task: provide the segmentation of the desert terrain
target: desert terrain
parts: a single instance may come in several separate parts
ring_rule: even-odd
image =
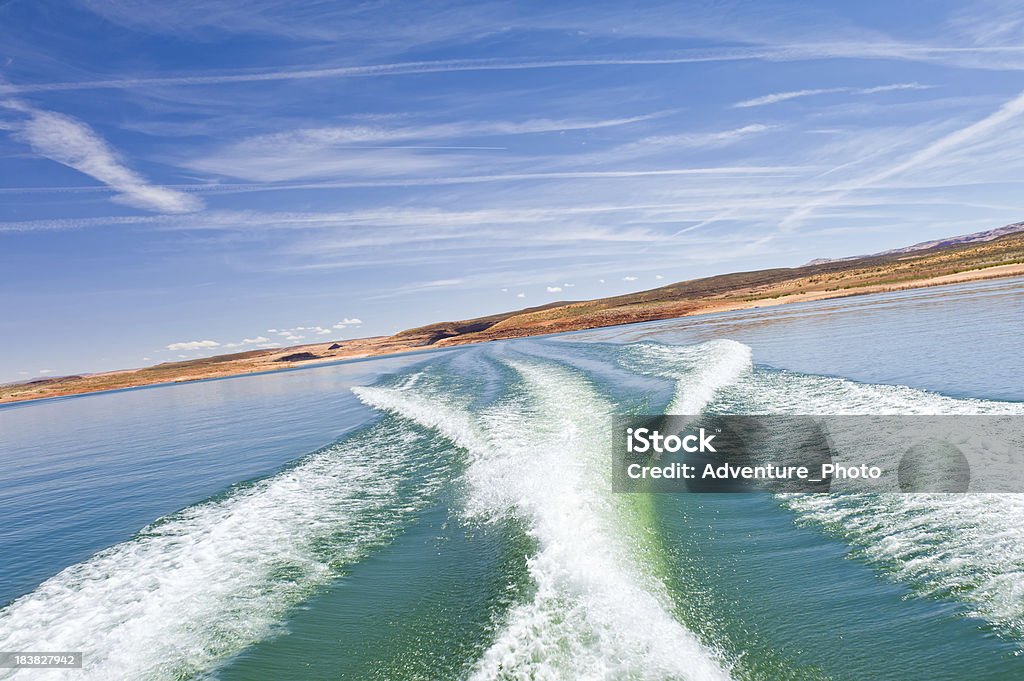
[[[282,348],[257,350],[161,364],[144,368],[48,378],[0,386],[0,404],[143,386],[249,374],[358,358],[450,347],[459,345],[635,323],[716,312],[916,288],[947,285],[991,278],[1024,276],[1024,222],[985,232],[931,242],[874,255],[812,262],[803,266],[733,273],[673,283],[663,287],[619,296],[583,301],[568,301],[459,321],[442,322],[402,331],[394,335],[330,341]]]

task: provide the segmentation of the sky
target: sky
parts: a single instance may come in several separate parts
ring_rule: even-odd
[[[616,295],[692,278],[873,252],[1024,220],[1024,6],[1017,2],[750,2],[412,3],[185,0],[0,1],[0,382],[131,367],[227,352],[389,333],[433,321],[459,319],[557,301]]]

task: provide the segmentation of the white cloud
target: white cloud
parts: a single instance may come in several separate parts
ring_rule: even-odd
[[[941,64],[963,68],[1017,71],[1024,69],[1018,43],[1007,45],[950,46],[885,40],[830,40],[813,41],[786,40],[773,44],[758,40],[759,44],[744,47],[698,48],[678,51],[665,57],[627,55],[596,58],[518,60],[514,59],[463,59],[383,63],[353,66],[255,71],[243,70],[195,75],[106,79],[102,80],[36,83],[6,87],[8,92],[15,93],[97,89],[131,89],[149,86],[202,86],[237,83],[353,78],[384,77],[405,74],[418,74],[578,68],[604,68],[621,66],[654,67],[676,64],[759,60],[773,63],[781,61],[811,61],[821,59],[878,59]],[[654,35],[665,37],[665,31],[656,31]],[[678,32],[672,32],[672,39],[679,39]],[[622,26],[616,26],[615,31],[621,35]]]
[[[932,86],[915,83],[897,83],[866,88],[840,87],[800,90],[775,93],[738,102],[732,106],[739,108],[745,108],[763,106],[793,99],[824,94],[845,93],[860,95],[866,95],[899,90],[917,90],[928,89]]]
[[[30,220],[14,222],[0,222],[0,232],[67,230],[112,225],[159,224],[183,228],[212,229],[237,229],[241,226],[292,229],[299,227],[332,226],[372,222],[402,225],[451,224],[473,219],[521,222],[530,220],[525,211],[478,210],[474,211],[412,211],[375,209],[349,212],[314,213],[239,211],[208,211],[187,216],[115,216]],[[790,177],[809,168],[803,166],[738,166],[664,168],[645,170],[593,170],[410,177],[386,180],[367,178],[355,180],[267,184],[232,184],[202,183],[190,185],[190,190],[214,193],[222,192],[238,193],[283,191],[301,189],[343,189],[348,188],[468,185],[539,180],[586,180],[676,177],[700,177],[735,176],[765,178],[774,176]],[[74,193],[94,189],[78,187],[54,187],[50,188],[32,188],[32,192]],[[0,194],[26,192],[24,188],[0,188]],[[543,215],[567,211],[554,209],[541,211]],[[577,208],[568,212],[580,212]]]
[[[525,293],[521,292],[519,293],[517,293],[516,296],[518,298],[524,298],[526,297]]]
[[[629,281],[627,282],[635,281],[639,278],[635,276],[625,276],[621,279],[624,281]]]
[[[753,51],[729,50],[717,56],[706,50],[678,57],[658,58],[638,58],[634,57],[595,59],[566,59],[525,61],[488,59],[478,60],[447,60],[393,63],[358,66],[252,72],[235,72],[190,76],[110,79],[104,80],[40,83],[7,87],[10,92],[30,92],[87,89],[129,89],[153,85],[198,86],[237,83],[384,76],[404,74],[421,74],[484,71],[526,70],[574,67],[601,67],[621,65],[664,65],[712,61],[761,58],[768,56],[768,50],[756,47]]]
[[[203,207],[202,201],[192,195],[150,184],[144,177],[127,167],[112,148],[85,123],[66,115],[37,109],[17,100],[0,100],[0,106],[28,116],[17,127],[15,136],[26,143],[39,155],[69,167],[102,182],[118,193],[114,200],[137,207],[164,213],[180,213],[196,211]]]
[[[54,372],[54,370],[50,369],[40,369],[38,374],[46,375],[44,374],[49,374]]]
[[[387,127],[368,125],[360,125],[310,128],[253,136],[238,142],[234,148],[244,148],[261,153],[279,155],[281,151],[309,150],[319,150],[332,145],[362,145],[376,143],[390,143],[423,140],[444,140],[471,137],[484,137],[598,129],[622,126],[649,120],[662,114],[652,114],[640,116],[606,119],[583,120],[577,119],[534,119],[522,121],[479,120],[422,125],[411,125]]]
[[[655,279],[657,280],[661,280],[664,278],[663,275],[662,275],[658,274],[660,275],[655,275]]]
[[[200,341],[193,341],[172,343],[166,346],[166,349],[172,351],[195,350],[206,349],[220,347],[221,344],[215,341],[209,340],[204,340]]]
[[[849,88],[841,87],[839,88],[807,89],[795,91],[779,92],[738,102],[732,106],[738,108],[744,108],[768,105],[792,99],[823,94],[847,92]]]
[[[562,287],[552,286],[548,286],[547,288],[547,292],[551,293],[560,292],[563,290]]]
[[[853,192],[871,187],[893,177],[948,157],[952,152],[986,137],[1000,127],[1024,114],[1024,92],[1021,92],[994,112],[972,124],[945,135],[911,154],[902,161],[864,177],[830,187],[820,196],[801,205],[784,218],[779,225],[785,230],[795,229],[805,219],[818,209],[840,201]]]
[[[245,338],[240,341],[231,343],[224,344],[223,347],[228,348],[233,348],[242,347],[248,345],[255,345],[268,342],[270,340],[263,336],[258,336],[254,338]]]
[[[737,142],[746,137],[771,130],[773,126],[755,123],[732,129],[710,132],[685,133],[673,135],[653,136],[644,139],[629,147],[634,149],[638,147],[651,147],[663,149],[667,147],[676,147],[693,148],[726,146]]]
[[[359,325],[364,324],[362,320],[358,318],[345,318],[339,322],[339,324],[350,325]]]

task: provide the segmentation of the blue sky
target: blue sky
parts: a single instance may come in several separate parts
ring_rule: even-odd
[[[1024,7],[1014,2],[946,3],[507,3],[145,2],[12,2],[0,4],[0,381],[119,368],[265,346],[390,333],[409,326],[563,300],[607,296],[705,275],[863,253],[1019,222],[1024,172]]]

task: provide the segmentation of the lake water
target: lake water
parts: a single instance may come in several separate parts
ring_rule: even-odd
[[[610,414],[627,412],[1024,414],[1024,280],[1016,279],[766,308],[251,376],[60,399],[0,408],[0,650],[84,651],[84,670],[2,670],[0,679],[766,679],[1021,679],[1024,673],[1024,502],[1015,495],[877,495],[772,497],[765,495],[617,495],[609,492],[605,446]]]

